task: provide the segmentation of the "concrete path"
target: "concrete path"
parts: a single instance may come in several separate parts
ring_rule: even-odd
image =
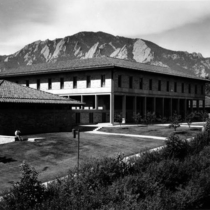
[[[99,130],[103,127],[100,127],[96,128],[96,129],[92,131],[88,131],[84,133],[94,134],[107,135],[123,136],[130,137],[145,138],[154,139],[161,140],[165,140],[168,138],[164,137],[151,136],[145,135],[140,135],[130,134],[114,133],[110,133],[99,131],[97,130]]]

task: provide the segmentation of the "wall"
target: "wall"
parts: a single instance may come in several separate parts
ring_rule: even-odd
[[[114,76],[114,87],[115,93],[140,94],[138,95],[143,96],[141,95],[149,96],[172,97],[187,98],[185,97],[192,98],[197,98],[204,99],[205,95],[201,93],[201,89],[203,85],[204,88],[205,83],[201,81],[192,79],[163,75],[157,74],[139,71],[125,70],[119,69],[119,68],[115,71]],[[133,78],[133,88],[129,88],[129,77],[132,76]],[[118,75],[121,75],[122,84],[121,88],[118,87]],[[149,79],[152,79],[153,83],[153,89],[149,91]],[[142,91],[139,87],[139,84],[140,78],[143,78],[143,87]],[[161,82],[161,91],[158,91],[158,83],[159,79]],[[177,92],[174,91],[174,82],[178,83],[177,84]],[[169,81],[169,91],[166,91],[167,81]],[[190,83],[191,85],[191,93],[188,92],[188,87]],[[184,93],[182,93],[182,83],[184,83]],[[195,94],[195,85],[197,85],[197,94]]]
[[[63,106],[54,108],[47,106],[48,107],[37,105],[35,107],[31,105],[25,106],[21,104],[9,104],[6,108],[5,104],[0,104],[0,135],[14,135],[15,130],[20,130],[22,134],[46,133],[50,132],[71,131],[72,129],[72,111]]]
[[[41,80],[40,81],[40,90],[41,90],[55,94],[64,95],[70,95],[68,94],[74,95],[81,94],[108,93],[111,91],[111,71],[109,70],[103,69],[105,70],[100,70],[96,71],[92,70],[88,71],[80,71],[74,72],[60,73],[45,75],[36,75],[23,77],[9,78],[8,79],[8,80],[19,83],[20,84],[25,86],[26,84],[26,80],[29,80],[29,87],[37,89],[37,79]],[[105,75],[105,86],[101,88],[101,75]],[[77,77],[77,88],[73,88],[73,77]],[[87,76],[90,76],[91,80],[91,83],[90,88],[87,88]],[[48,90],[48,79],[50,78],[52,82],[52,89]],[[60,78],[64,78],[64,85],[63,89],[60,88]]]

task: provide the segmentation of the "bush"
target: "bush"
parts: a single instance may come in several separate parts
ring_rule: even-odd
[[[38,205],[43,202],[45,195],[45,188],[38,179],[38,174],[35,170],[34,168],[30,167],[27,163],[23,162],[20,166],[22,174],[20,181],[20,182],[15,183],[9,193],[4,196],[3,199],[5,203],[5,209],[13,210],[26,210],[31,209],[37,205]]]
[[[166,146],[163,150],[164,154],[167,158],[176,158],[183,159],[187,154],[189,150],[189,145],[187,141],[185,140],[179,139],[181,138],[177,135],[173,134],[171,135],[170,135],[166,142]]]

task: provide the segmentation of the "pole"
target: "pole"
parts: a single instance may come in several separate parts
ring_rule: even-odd
[[[79,165],[80,151],[80,131],[78,128],[78,152],[77,165],[77,174],[79,180]]]

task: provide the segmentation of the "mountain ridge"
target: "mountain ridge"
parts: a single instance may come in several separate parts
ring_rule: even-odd
[[[165,67],[169,67],[178,71],[187,71],[199,77],[208,78],[210,71],[210,58],[204,58],[201,53],[189,53],[185,51],[175,51],[168,49],[166,49],[150,41],[138,38],[129,38],[121,36],[116,36],[99,31],[100,32],[87,32],[83,31],[70,36],[67,36],[63,38],[59,38],[52,40],[47,39],[44,41],[38,40],[27,45],[13,54],[6,56],[0,56],[0,70],[5,71],[10,68],[15,68],[19,66],[31,65],[41,63],[55,62],[68,59],[82,59],[106,56],[116,58],[154,65]]]

